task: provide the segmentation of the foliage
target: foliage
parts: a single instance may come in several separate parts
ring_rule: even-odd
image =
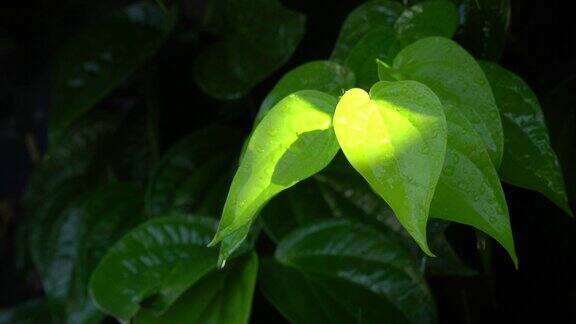
[[[96,22],[70,40],[55,57],[48,151],[33,175],[24,203],[29,216],[21,231],[23,246],[41,280],[45,296],[0,313],[0,322],[98,323],[109,315],[124,323],[248,323],[256,288],[289,321],[299,323],[350,323],[355,322],[436,323],[436,305],[427,281],[428,275],[474,275],[457,254],[444,234],[451,222],[468,225],[499,243],[518,267],[509,213],[501,181],[541,193],[572,216],[558,157],[553,149],[538,99],[526,82],[497,63],[508,26],[509,2],[504,0],[498,10],[481,0],[476,8],[469,1],[427,0],[410,5],[390,0],[371,0],[357,7],[345,18],[330,58],[299,64],[282,75],[274,74],[294,55],[305,32],[305,16],[275,1],[257,0],[210,0],[202,20],[190,31],[178,9],[147,2],[133,4]],[[163,109],[155,96],[155,63],[172,43],[203,44],[184,37],[189,33],[217,38],[200,49],[187,70],[198,87],[198,102],[214,106],[213,118],[189,128],[190,133],[171,140],[158,131]],[[278,81],[256,105],[247,131],[233,122],[238,106],[250,105],[260,84],[274,76]],[[140,101],[132,104],[103,105],[120,87],[138,88]],[[482,23],[494,22],[494,29],[482,33]]]

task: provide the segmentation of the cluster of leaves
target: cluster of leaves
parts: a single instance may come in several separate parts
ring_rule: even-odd
[[[150,323],[246,323],[249,319],[255,286],[290,322],[311,323],[391,322],[396,323],[435,323],[435,305],[425,275],[468,275],[474,272],[461,263],[444,234],[450,221],[469,225],[498,241],[517,264],[508,210],[500,180],[541,193],[570,214],[561,169],[552,147],[537,97],[520,77],[494,63],[500,54],[507,28],[508,2],[503,0],[496,10],[483,2],[431,0],[408,5],[396,1],[373,0],[360,5],[345,19],[330,59],[308,62],[285,73],[263,100],[249,135],[228,126],[210,125],[192,131],[160,156],[154,96],[145,85],[144,102],[123,104],[119,109],[92,109],[157,52],[172,33],[179,14],[150,3],[136,3],[86,29],[63,48],[56,61],[48,153],[32,179],[26,202],[31,215],[21,230],[22,246],[29,254],[47,296],[1,314],[0,321],[29,321],[80,323],[100,322],[107,313],[123,322]],[[192,68],[195,81],[208,96],[227,100],[241,98],[290,59],[304,34],[304,16],[271,0],[211,0],[201,28],[219,40],[200,51]],[[263,232],[275,245],[274,255],[260,259],[256,242]],[[138,72],[150,78],[149,69]],[[458,43],[465,45],[480,61]]]

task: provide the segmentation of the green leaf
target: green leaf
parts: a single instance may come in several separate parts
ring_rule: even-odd
[[[444,106],[448,129],[448,137],[446,155],[442,171],[431,206],[430,216],[470,225],[481,230],[496,239],[509,253],[513,261],[517,266],[517,260],[509,218],[507,205],[497,172],[492,163],[489,155],[480,138],[469,121],[454,106]]]
[[[527,84],[517,75],[493,63],[485,62],[479,62],[489,80],[501,114],[505,138],[504,155],[499,172],[502,179],[514,185],[540,192],[569,214],[573,215],[568,203],[562,172],[556,155],[551,146],[548,132],[544,118],[538,99]]]
[[[217,250],[206,247],[215,231],[216,223],[214,219],[197,216],[193,217],[169,216],[150,220],[134,229],[117,242],[103,258],[91,276],[89,288],[94,301],[101,310],[123,321],[127,321],[143,308],[158,314],[162,313],[190,287],[206,274],[216,268]]]
[[[146,211],[148,215],[155,216],[162,215],[172,211],[178,211],[186,213],[195,212],[211,215],[221,213],[224,198],[229,187],[239,150],[241,146],[242,134],[232,129],[219,126],[211,126],[193,132],[174,145],[162,158],[150,179],[146,195]]]
[[[339,35],[334,49],[331,55],[331,60],[341,63],[345,62],[351,51],[362,38],[370,31],[385,26],[392,26],[403,12],[404,8],[398,1],[378,0],[373,0],[365,3],[353,10],[348,16],[344,22]]]
[[[10,309],[0,309],[0,324],[54,324],[61,323],[61,318],[52,312],[50,302],[44,298],[42,299],[36,299],[27,301]]]
[[[342,219],[322,222],[302,228],[292,233],[281,242],[276,251],[275,256],[280,263],[288,268],[296,270],[310,281],[292,288],[298,291],[300,286],[313,291],[323,291],[322,297],[314,302],[310,302],[309,307],[320,304],[340,307],[333,309],[306,309],[303,313],[324,312],[324,317],[331,316],[325,312],[336,314],[347,313],[344,322],[361,322],[374,323],[379,322],[402,323],[430,323],[435,321],[434,303],[426,284],[419,272],[417,263],[400,239],[390,231],[386,232],[356,221]],[[276,291],[284,287],[278,285],[266,284],[267,278],[263,278],[264,296],[275,296],[271,299],[288,318],[296,320],[299,316],[291,306],[299,295],[297,291],[292,294]],[[285,305],[280,303],[280,298],[290,300]],[[334,301],[326,301],[326,294]],[[265,277],[270,271],[261,274]],[[312,283],[313,289],[307,288]]]
[[[299,66],[286,73],[277,83],[264,99],[261,105],[255,121],[255,125],[262,119],[267,112],[283,98],[295,92],[302,90],[316,90],[324,92],[334,96],[340,96],[344,91],[353,87],[355,82],[354,74],[347,68],[331,61],[313,61]]]
[[[344,153],[352,165],[367,181],[372,187],[391,207],[400,222],[416,241],[425,253],[431,255],[426,239],[426,227],[430,204],[442,168],[446,147],[446,123],[441,103],[434,93],[424,85],[414,81],[387,82],[383,81],[376,84],[370,89],[370,95],[361,89],[353,89],[345,93],[337,106],[334,118],[335,132]]]
[[[419,39],[430,36],[452,37],[458,28],[458,13],[454,4],[445,0],[423,2],[407,8],[393,21],[382,21],[368,29],[345,53],[341,60],[354,71],[357,77],[357,86],[366,89],[370,88],[378,79],[376,63],[377,59],[390,63],[396,54],[405,46]],[[379,2],[369,3],[358,8],[358,13],[353,12],[352,17],[364,11],[366,15],[378,7]],[[332,58],[338,61],[343,48],[338,42]],[[380,14],[389,13],[385,9]],[[345,24],[343,33],[347,28]],[[363,28],[367,28],[368,23]]]
[[[186,291],[165,313],[156,318],[152,312],[142,311],[135,317],[134,323],[139,324],[183,323],[214,324],[224,323],[237,324],[248,323],[258,268],[258,259],[256,253],[252,253],[234,260],[230,263],[226,269],[212,272],[201,279]]]
[[[482,70],[473,57],[453,41],[440,37],[430,37],[415,42],[402,50],[395,58],[392,67],[379,63],[379,71],[380,79],[385,80],[392,78],[397,79],[418,81],[428,86],[440,99],[444,107],[449,106],[465,115],[483,141],[488,150],[493,163],[497,168],[501,162],[503,151],[503,131],[498,109],[488,82]]]
[[[576,137],[573,132],[576,127],[576,97],[573,90],[576,89],[576,77],[571,77],[558,85],[544,97],[542,102],[544,113],[546,118],[554,127],[549,128],[552,145],[560,160],[566,182],[568,184],[567,188],[568,197],[574,209],[576,200],[576,161]]]
[[[499,60],[504,49],[508,32],[510,20],[510,0],[463,0],[460,7],[462,14],[462,30],[457,36],[458,42],[475,56],[483,59],[487,59],[495,61]]]
[[[303,90],[295,93],[285,98],[275,105],[256,127],[251,136],[245,153],[231,185],[221,218],[218,231],[211,244],[213,245],[227,238],[221,248],[220,257],[221,265],[244,238],[250,225],[262,207],[273,197],[280,192],[309,177],[323,169],[332,159],[339,149],[332,125],[332,118],[336,101],[335,97],[313,90]]]
[[[276,0],[216,0],[215,8],[220,9],[212,16],[220,18],[216,29],[221,40],[213,44],[199,54],[194,65],[194,74],[196,81],[203,91],[214,97],[222,99],[235,99],[241,97],[247,93],[256,85],[289,60],[303,36],[305,21],[304,16],[283,6]]]
[[[94,106],[130,75],[137,68],[153,55],[163,42],[171,31],[174,21],[173,14],[164,12],[154,4],[144,3],[136,3],[103,19],[95,25],[91,26],[69,41],[61,51],[57,54],[54,69],[54,78],[53,99],[50,120],[50,144],[53,145],[65,138],[63,132],[76,119]]]

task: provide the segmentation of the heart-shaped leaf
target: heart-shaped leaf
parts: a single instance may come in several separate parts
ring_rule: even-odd
[[[328,61],[313,61],[299,66],[288,72],[282,77],[268,94],[263,101],[256,117],[255,124],[257,124],[271,108],[283,98],[295,92],[302,90],[316,90],[327,93],[334,96],[340,96],[344,91],[353,87],[355,82],[354,74],[349,69],[334,62]]]
[[[295,93],[285,98],[275,105],[253,131],[229,191],[220,222],[218,231],[211,244],[216,244],[224,239],[220,254],[221,265],[225,260],[243,240],[248,229],[262,207],[273,197],[280,192],[309,177],[321,170],[330,162],[339,149],[332,125],[332,117],[336,102],[335,97],[313,90],[303,90]]]
[[[483,141],[496,168],[500,165],[503,152],[503,131],[498,109],[488,82],[482,70],[473,57],[453,41],[440,37],[429,37],[415,42],[402,50],[394,60],[392,68],[383,63],[379,64],[379,74],[381,80],[397,79],[418,81],[428,86],[441,99],[443,106],[453,107],[467,118]]]
[[[192,217],[170,216],[153,219],[137,227],[122,238],[108,251],[92,274],[89,286],[90,292],[96,305],[103,311],[123,321],[128,321],[141,309],[147,309],[157,314],[162,313],[191,286],[216,267],[218,251],[206,247],[215,231],[216,219],[197,216]]]
[[[400,222],[426,253],[431,255],[426,239],[426,227],[430,204],[442,168],[446,147],[446,122],[440,101],[430,89],[420,83],[411,81],[393,82],[383,82],[376,83],[370,90],[370,95],[361,89],[354,89],[347,91],[338,104],[334,118],[334,124],[336,135],[344,153],[352,165],[367,181],[372,187],[391,207]]]
[[[133,321],[137,324],[185,323],[212,324],[228,323],[233,324],[244,324],[248,323],[258,268],[258,258],[254,252],[232,261],[226,269],[209,273],[192,286],[164,313],[160,316],[156,316],[151,312],[141,310]]]
[[[148,3],[135,3],[89,27],[67,43],[57,55],[54,70],[54,83],[50,121],[50,143],[55,144],[62,139],[66,128],[76,119],[95,105],[116,87],[137,68],[142,64],[158,49],[172,29],[174,18],[173,14],[162,11],[158,6]]]
[[[435,321],[434,303],[424,280],[419,273],[418,264],[399,238],[392,231],[386,232],[349,219],[341,219],[322,222],[304,227],[292,233],[281,242],[276,251],[275,258],[284,268],[278,265],[269,270],[264,268],[262,272],[262,286],[264,293],[291,320],[302,318],[302,314],[309,314],[315,318],[328,318],[340,322],[430,323]],[[278,271],[282,274],[286,273],[293,284],[292,293],[287,292],[278,281],[272,281],[278,274],[272,271]],[[301,287],[314,294],[305,296],[299,291]],[[308,279],[301,283],[294,280],[294,275]],[[328,308],[310,309],[316,305],[333,306]],[[304,310],[295,309],[294,305],[301,306]]]
[[[146,213],[153,216],[162,215],[172,211],[189,212],[196,212],[210,215],[220,213],[233,173],[241,144],[242,134],[232,129],[218,126],[211,126],[192,133],[174,145],[162,158],[153,174],[148,186],[146,197]]]
[[[482,67],[490,83],[500,111],[505,135],[505,146],[503,160],[499,171],[502,179],[514,185],[540,192],[569,214],[572,215],[567,199],[562,172],[556,155],[550,144],[548,132],[544,118],[538,99],[527,84],[517,75],[493,63],[481,62]]]
[[[194,64],[194,73],[196,81],[203,91],[214,97],[224,99],[235,99],[244,95],[260,82],[282,65],[289,59],[299,43],[304,33],[305,18],[301,14],[284,7],[276,0],[215,0],[214,8],[219,12],[213,14],[210,18],[219,19],[216,30],[221,40],[200,53]]]

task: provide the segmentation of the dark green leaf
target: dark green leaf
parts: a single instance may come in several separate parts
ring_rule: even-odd
[[[303,36],[305,20],[304,16],[296,12],[283,7],[277,0],[215,0],[218,11],[211,16],[219,19],[216,30],[221,40],[210,46],[199,55],[194,65],[194,74],[197,83],[206,93],[214,97],[224,99],[235,99],[244,95],[260,82],[285,63],[291,56]]]
[[[499,173],[503,180],[515,185],[540,192],[569,214],[572,215],[568,202],[561,169],[556,155],[551,146],[547,128],[538,99],[527,84],[517,75],[493,63],[481,62],[482,67],[490,83],[499,108],[503,124],[505,139],[504,154]]]
[[[152,216],[161,215],[171,211],[194,212],[211,215],[220,213],[233,174],[233,170],[237,165],[236,161],[243,135],[233,129],[217,126],[212,126],[193,132],[172,147],[162,158],[153,174],[148,186],[146,197],[146,213]]]
[[[461,0],[460,10],[462,14],[462,29],[457,38],[458,42],[469,51],[477,57],[495,61],[499,60],[505,45],[510,19],[510,0]]]
[[[164,12],[156,5],[148,3],[136,3],[104,19],[98,23],[89,27],[67,43],[65,47],[58,53],[54,69],[54,79],[53,100],[50,121],[50,143],[55,144],[64,138],[63,134],[65,130],[73,121],[91,108],[117,86],[156,51],[166,38],[172,27],[174,18],[172,14]]]
[[[435,321],[434,303],[424,280],[419,272],[417,263],[400,239],[390,231],[386,232],[349,219],[341,219],[322,222],[302,228],[292,233],[281,242],[275,254],[277,260],[285,266],[297,270],[314,284],[312,291],[322,290],[325,294],[313,304],[340,305],[340,309],[333,310],[334,314],[345,313],[356,322],[430,323]],[[268,285],[264,295],[281,297],[281,293],[273,291],[283,287]],[[279,308],[291,319],[298,315],[290,316],[293,311],[278,304]],[[330,296],[334,301],[330,303],[326,302],[326,295]],[[315,310],[308,309],[304,312],[311,312]],[[315,312],[324,312],[321,308]],[[310,284],[306,281],[304,287]],[[294,297],[286,296],[289,300]],[[329,313],[322,316],[328,317]]]
[[[165,313],[157,317],[153,313],[142,310],[133,321],[137,324],[185,323],[196,324],[218,324],[222,323],[231,324],[243,324],[248,323],[258,268],[258,259],[254,252],[234,260],[230,263],[226,269],[212,272],[201,279],[186,291]]]
[[[313,90],[303,90],[295,93],[285,98],[275,105],[257,126],[251,136],[245,153],[231,185],[220,222],[218,231],[211,244],[216,244],[224,239],[220,254],[221,265],[225,260],[243,240],[251,224],[263,206],[278,193],[309,177],[323,169],[332,159],[339,149],[332,125],[332,118],[336,101],[335,97]]]
[[[431,254],[426,241],[426,227],[430,204],[443,164],[446,147],[446,122],[440,101],[430,89],[420,83],[411,81],[389,82],[382,81],[372,87],[369,94],[360,89],[353,89],[345,93],[337,106],[334,118],[336,135],[344,153],[352,165],[367,181],[376,192],[391,206],[400,222],[416,241],[425,253]]]
[[[157,314],[162,313],[193,284],[216,267],[218,253],[216,249],[210,249],[206,247],[215,231],[216,222],[213,218],[171,216],[153,219],[137,227],[117,242],[104,257],[92,275],[89,286],[90,292],[96,305],[105,312],[127,322],[141,309],[147,309]]]
[[[21,304],[11,309],[0,309],[0,324],[54,324],[61,323],[61,319],[52,312],[49,302],[45,299],[34,299]]]
[[[385,80],[392,78],[418,81],[430,87],[441,100],[444,107],[449,106],[466,116],[478,134],[482,139],[490,155],[493,164],[498,167],[501,162],[503,151],[503,131],[498,109],[488,82],[482,70],[472,56],[454,42],[448,39],[440,37],[430,37],[418,41],[405,48],[397,55],[391,68],[384,64],[379,64],[379,71],[380,79]]]
[[[355,83],[354,75],[349,69],[331,61],[313,61],[299,66],[288,72],[283,76],[268,94],[262,103],[256,118],[255,124],[257,124],[271,108],[283,98],[295,92],[302,90],[316,90],[324,92],[334,96],[340,96],[344,91],[353,87]]]

